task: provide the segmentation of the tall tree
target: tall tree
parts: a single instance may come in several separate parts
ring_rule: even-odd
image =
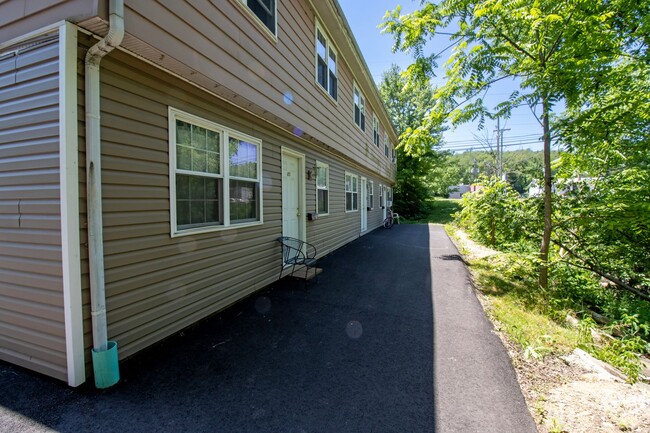
[[[571,265],[587,268],[645,299],[650,301],[650,97],[650,57],[648,53],[650,22],[650,2],[628,2],[636,8],[622,9],[615,17],[613,27],[626,36],[619,61],[612,67],[596,76],[586,77],[576,98],[581,104],[569,104],[558,123],[557,133],[569,151],[562,156],[558,176],[567,179],[566,189],[571,191],[558,203],[563,209],[556,225],[555,241],[571,254],[565,258]]]
[[[421,9],[403,16],[399,7],[385,16],[383,29],[395,36],[395,49],[413,52],[415,62],[407,70],[410,85],[429,78],[434,74],[440,55],[427,54],[427,42],[439,33],[445,33],[455,47],[445,66],[446,81],[434,94],[436,104],[420,127],[412,130],[410,136],[404,139],[405,143],[418,142],[421,132],[437,128],[446,122],[458,124],[478,119],[481,125],[486,117],[508,117],[513,108],[525,104],[542,110],[539,116],[544,148],[544,227],[539,256],[540,260],[539,285],[546,288],[548,284],[548,261],[552,230],[551,171],[551,145],[553,138],[551,124],[551,116],[554,105],[562,101],[573,103],[578,100],[580,85],[585,83],[584,78],[611,68],[624,41],[615,28],[611,2],[604,0],[442,0],[436,3],[423,1]],[[494,107],[486,107],[483,96],[495,82],[509,79],[519,79],[520,88]]]
[[[432,150],[438,143],[439,134],[432,130],[426,131],[419,135],[421,139],[405,142],[401,137],[409,137],[413,129],[420,128],[433,103],[433,91],[428,80],[422,80],[415,85],[407,89],[407,83],[398,66],[392,65],[390,69],[384,72],[379,87],[380,93],[387,107],[392,120],[400,137],[400,142],[396,148],[397,164],[397,179],[395,199],[395,208],[408,217],[415,218],[421,217],[426,211],[427,199],[433,194],[427,184],[426,179],[432,168],[443,157]]]

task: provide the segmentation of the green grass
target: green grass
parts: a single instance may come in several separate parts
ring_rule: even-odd
[[[495,256],[472,261],[470,266],[479,289],[486,297],[489,304],[488,313],[496,320],[501,331],[505,332],[512,340],[520,344],[526,356],[536,358],[540,358],[548,354],[565,354],[571,352],[579,344],[579,330],[565,325],[555,320],[549,316],[549,311],[541,295],[536,291],[530,291],[530,281],[523,281],[516,276],[526,270],[516,269],[517,263],[513,264],[508,256],[501,253]],[[510,272],[506,271],[505,267],[510,268]],[[553,314],[559,318],[560,314]]]
[[[511,295],[499,297],[489,296],[492,307],[490,313],[501,324],[502,330],[522,346],[526,355],[535,358],[542,357],[549,353],[564,354],[571,352],[577,345],[579,337],[578,330],[562,326],[541,313],[529,310],[520,303],[517,298]]]
[[[453,220],[452,215],[456,212],[460,211],[460,200],[454,199],[432,198],[427,201],[427,206],[429,209],[429,213],[426,217],[417,219],[410,219],[404,222],[416,224],[434,223],[441,224],[450,224]]]

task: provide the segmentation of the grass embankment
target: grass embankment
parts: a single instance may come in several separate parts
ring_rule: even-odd
[[[463,247],[463,243],[473,242],[460,240],[461,253],[465,256],[478,289],[486,298],[486,311],[494,320],[496,328],[505,333],[510,340],[520,345],[526,357],[540,359],[547,355],[564,355],[577,348],[581,348],[599,359],[619,368],[633,382],[637,381],[642,368],[639,355],[648,352],[648,342],[642,337],[647,331],[648,316],[650,311],[646,302],[634,299],[626,294],[617,293],[608,288],[581,286],[585,293],[576,293],[577,287],[553,288],[545,292],[536,285],[535,272],[530,263],[519,254],[494,251],[490,255],[483,254],[478,257],[472,257],[471,245]],[[616,319],[611,321],[609,325],[598,325],[591,317],[590,312],[595,308],[609,310]],[[454,225],[446,225],[447,232],[459,241],[457,229]]]
[[[496,320],[500,330],[506,333],[511,340],[521,345],[526,356],[539,358],[551,353],[560,354],[567,354],[579,345],[580,333],[578,329],[565,322],[566,312],[551,311],[542,294],[531,291],[526,281],[522,281],[515,276],[520,270],[507,254],[497,252],[486,257],[469,260],[469,264],[477,286],[488,300],[487,312]]]

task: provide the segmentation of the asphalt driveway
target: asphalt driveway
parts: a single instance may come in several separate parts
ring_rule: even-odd
[[[378,229],[323,259],[318,284],[283,281],[121,364],[122,381],[108,390],[96,390],[90,383],[74,390],[59,382],[0,362],[0,432],[60,431],[65,432],[176,432],[459,432],[536,432],[535,426],[524,402],[509,359],[473,293],[463,262],[440,226],[398,225],[389,230]]]

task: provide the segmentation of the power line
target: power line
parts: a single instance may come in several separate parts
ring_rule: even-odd
[[[455,147],[451,148],[443,147],[436,148],[436,150],[441,151],[450,151],[454,152],[465,151],[474,151],[474,150],[478,151],[485,152],[485,150],[482,145],[479,144],[474,146],[470,145],[462,147]],[[508,144],[504,144],[503,148],[532,145],[537,144],[544,144],[540,141],[531,141],[525,142],[521,142]]]
[[[444,140],[445,144],[469,144],[479,142],[478,140],[474,139],[464,139],[462,140]],[[509,136],[506,140],[506,141],[510,141],[518,139],[534,137],[540,137],[541,140],[541,135],[539,134],[524,134],[522,135],[517,135]]]
[[[468,142],[464,144],[447,145],[443,144],[438,148],[453,150],[453,149],[471,147],[487,147],[484,142],[476,141],[474,142]],[[504,146],[512,146],[522,144],[531,144],[542,143],[542,141],[537,139],[529,139],[525,140],[504,140],[503,142]]]

